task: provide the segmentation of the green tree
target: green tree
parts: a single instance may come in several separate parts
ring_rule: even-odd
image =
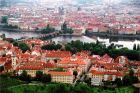
[[[3,23],[7,24],[8,22],[8,17],[6,16],[2,16],[1,23]]]
[[[75,77],[76,78],[78,74],[79,73],[75,70],[74,72],[73,70],[73,74]]]
[[[13,42],[14,47],[15,46],[18,46],[18,42],[14,41],[16,42]]]
[[[140,51],[140,45],[138,44],[137,46],[137,50]]]
[[[48,74],[47,77],[47,82],[51,82],[52,79],[50,74]]]
[[[25,80],[29,83],[30,83],[32,79],[31,80],[31,75],[27,75],[27,80]]]
[[[49,74],[43,74],[42,78],[41,78],[43,83],[51,82],[51,75]]]
[[[134,44],[133,49],[133,50],[137,50],[137,48],[136,44]]]
[[[139,79],[138,81],[138,77],[134,76],[134,72],[131,68],[131,70],[129,70],[129,74],[124,76],[123,81],[123,85],[127,85],[125,86],[131,85],[135,83],[138,83]]]
[[[55,31],[55,28],[52,27],[48,24],[46,28],[42,29],[41,32],[46,34],[51,33]]]
[[[4,71],[4,66],[0,66],[0,72]]]
[[[41,48],[41,49],[46,50],[60,50],[62,47],[62,45],[58,44],[49,44],[47,45],[43,45]]]
[[[30,82],[31,80],[31,76],[26,73],[28,72],[24,70],[20,75],[19,78],[20,79],[24,81]]]
[[[75,86],[74,91],[76,93],[92,93],[91,89],[88,85],[84,84],[79,84]]]
[[[85,33],[86,36],[87,34],[88,36],[89,32],[86,28]]]
[[[108,46],[108,49],[115,49],[116,47],[113,42],[112,44]]]
[[[91,85],[91,78],[88,77],[83,81],[89,85]]]
[[[25,51],[30,50],[29,46],[25,43],[19,43],[19,46],[18,46],[23,52],[27,52]]]
[[[36,71],[36,79],[37,81],[41,81],[42,75],[43,77],[43,72],[41,71]]]
[[[67,25],[65,21],[61,27],[61,30],[65,30],[64,31],[67,29]]]
[[[71,89],[70,91],[70,85],[58,83],[59,84],[50,84],[47,88],[47,93],[73,93]]]
[[[120,78],[116,78],[114,82],[118,87],[122,86],[122,80]]]
[[[129,76],[134,76],[134,72],[131,68],[129,71]]]
[[[127,48],[116,49],[116,46],[113,44],[112,44],[108,47],[107,47],[99,42],[97,41],[96,45],[95,43],[84,43],[78,40],[79,41],[72,41],[69,43],[65,44],[65,50],[69,51],[73,54],[74,54],[83,50],[90,51],[91,51],[91,55],[96,54],[101,56],[105,54],[106,53],[110,55],[111,57],[115,58],[119,56],[123,56],[122,55],[127,57],[128,59],[133,60],[140,60],[140,51],[136,50],[130,50]]]

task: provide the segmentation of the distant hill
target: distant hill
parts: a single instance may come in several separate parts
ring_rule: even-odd
[[[103,1],[99,0],[76,0],[79,4],[92,3],[98,3],[96,2],[100,3]]]
[[[40,1],[42,0],[0,0],[0,6],[7,6],[11,5],[22,2],[28,3]],[[72,0],[70,1],[75,1],[79,4],[91,4],[91,3],[95,4],[99,4],[104,2],[106,0]],[[140,7],[140,0],[121,0],[122,5],[123,4],[127,4],[126,5],[128,4],[133,6],[137,6]],[[58,1],[59,1],[60,0],[58,0]],[[66,1],[67,1],[68,0],[66,0]],[[57,1],[56,0],[56,2],[57,2]]]
[[[0,7],[10,6],[18,3],[31,3],[37,1],[35,0],[0,0]]]

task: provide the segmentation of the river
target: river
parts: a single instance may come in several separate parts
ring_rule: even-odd
[[[138,45],[139,43],[140,45],[140,40],[127,40],[129,39],[125,40],[119,40],[121,39],[116,40],[112,40],[108,38],[104,38],[100,37],[90,38],[86,36],[77,37],[73,36],[58,36],[60,37],[56,37],[51,40],[57,42],[55,43],[62,42],[64,43],[72,41],[73,39],[73,41],[78,40],[82,41],[83,42],[91,43],[91,42],[95,43],[97,40],[102,43],[107,45],[107,46],[111,44],[112,43],[114,43],[116,45],[123,45],[121,46],[126,47],[130,49],[133,49],[134,44]],[[0,31],[0,34],[5,34],[7,38],[11,38],[18,39],[22,37],[35,37],[40,35],[38,33],[30,32],[12,32]]]

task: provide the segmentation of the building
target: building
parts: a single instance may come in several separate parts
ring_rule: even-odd
[[[122,79],[125,74],[128,70],[128,59],[126,57],[122,56],[117,57],[115,60],[108,55],[106,53],[103,57],[97,58],[93,57],[92,67],[90,69],[89,73],[87,74],[91,79],[92,86],[93,85],[101,85],[102,83],[102,81],[113,81],[117,78],[118,78]]]
[[[30,62],[22,63],[19,65],[18,65],[16,69],[18,75],[19,74],[20,75],[24,70],[28,72],[26,73],[30,75],[33,77],[37,76],[36,75],[36,71],[40,71],[45,72],[45,63],[44,62],[40,62],[28,61]]]
[[[80,57],[73,55],[72,57],[68,57],[64,58],[59,62],[57,63],[58,67],[62,67],[71,68],[76,68],[74,67],[79,68],[80,68],[81,71],[86,69],[87,63],[88,65],[89,60],[87,60],[85,59],[87,58],[83,59]]]
[[[73,82],[74,77],[72,72],[66,71],[68,72],[59,72],[55,71],[51,71],[47,73],[50,74],[52,78],[52,82],[59,82],[64,83],[68,83],[72,84]]]
[[[71,57],[71,53],[68,51],[46,51],[46,60],[51,60],[64,58],[69,57]]]

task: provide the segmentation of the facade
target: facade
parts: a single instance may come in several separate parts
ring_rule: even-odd
[[[50,74],[52,78],[52,82],[59,82],[64,83],[68,83],[72,84],[73,82],[74,77],[73,76],[72,72],[59,72],[51,71],[47,73]]]
[[[115,60],[110,57],[110,56],[106,54],[102,57],[96,58],[96,56],[92,56],[94,57],[93,59],[94,61],[92,63],[92,67],[90,69],[89,73],[87,74],[91,79],[92,86],[93,85],[101,85],[102,83],[102,81],[113,81],[117,78],[118,78],[122,79],[125,74],[128,70],[128,59],[126,57],[122,56],[117,57]]]

